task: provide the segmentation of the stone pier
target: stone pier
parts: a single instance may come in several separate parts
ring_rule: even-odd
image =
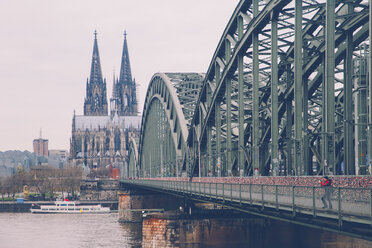
[[[146,191],[138,189],[123,189],[118,193],[119,197],[119,203],[118,208],[119,218],[119,222],[142,222],[142,211],[149,212],[163,211],[170,210],[178,209],[182,204],[182,200],[173,196],[156,192]]]
[[[236,217],[221,217],[222,214],[214,214],[215,216],[204,217],[199,215],[191,216],[178,212],[167,213],[161,214],[155,214],[146,216],[143,220],[142,227],[142,248],[163,247],[182,247],[186,248],[213,247],[255,247],[253,248],[275,247],[298,248],[296,247],[311,248],[335,247],[348,248],[363,248],[372,247],[372,242],[367,241],[326,231],[319,230],[296,225],[290,223],[260,218],[254,216],[242,218]]]

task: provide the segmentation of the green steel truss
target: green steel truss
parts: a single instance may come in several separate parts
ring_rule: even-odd
[[[138,147],[136,139],[132,137],[128,137],[129,139],[129,149],[127,167],[125,167],[124,172],[123,174],[124,178],[135,178],[138,176],[140,169],[138,165]]]
[[[154,74],[147,92],[143,114],[141,138],[139,143],[138,176],[149,177],[184,175],[209,177],[220,176],[279,175],[349,174],[372,174],[370,162],[372,151],[372,113],[372,95],[371,56],[369,52],[371,16],[370,1],[298,0],[247,1],[241,0],[224,31],[203,81],[199,74]],[[184,79],[193,75],[193,79]]]
[[[188,161],[190,162],[188,148],[186,142],[188,135],[188,131],[203,81],[205,75],[196,73],[157,73],[152,78],[149,85],[145,99],[138,152],[138,168],[136,176],[145,177],[181,176],[189,168]]]

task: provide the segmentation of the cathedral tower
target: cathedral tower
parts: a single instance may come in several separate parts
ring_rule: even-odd
[[[106,89],[106,79],[103,80],[101,67],[99,54],[97,40],[97,33],[95,30],[94,37],[95,35],[94,42],[91,68],[89,82],[87,78],[86,91],[86,96],[84,104],[84,115],[89,116],[104,116],[108,114],[107,96]]]
[[[127,162],[127,156],[129,146],[127,142],[132,137],[138,139],[142,117],[137,115],[136,87],[135,82],[132,78],[126,36],[126,32],[124,35],[124,44],[119,79],[113,74],[113,83],[112,96],[110,99],[110,115],[108,115],[108,108],[106,88],[106,81],[103,80],[99,54],[97,40],[97,33],[94,31],[94,43],[90,77],[87,81],[86,88],[86,95],[84,103],[84,115],[76,115],[74,110],[72,122],[72,135],[70,141],[70,158],[73,164],[83,166],[91,169],[91,175],[95,176],[95,168],[110,165],[121,170],[125,174]]]
[[[120,116],[134,116],[138,114],[136,94],[136,85],[135,80],[132,80],[131,70],[129,56],[126,34],[124,31],[124,42],[121,63],[121,67],[120,71],[119,80],[113,83],[113,99],[115,99],[115,106]]]

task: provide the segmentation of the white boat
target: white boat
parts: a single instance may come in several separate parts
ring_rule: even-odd
[[[55,205],[36,205],[32,206],[31,211],[32,213],[47,214],[47,213],[54,214],[78,214],[95,213],[93,214],[102,213],[110,213],[110,208],[108,207],[103,207],[100,205],[76,205],[76,202],[70,201],[57,201],[56,200]]]

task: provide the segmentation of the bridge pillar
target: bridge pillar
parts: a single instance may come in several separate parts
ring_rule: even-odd
[[[251,237],[247,231],[246,225],[247,221],[243,219],[223,218],[217,218],[205,217],[195,218],[177,211],[175,212],[146,216],[143,220],[142,227],[142,248],[163,247],[233,247],[245,247]]]
[[[137,189],[127,188],[129,189],[123,189],[118,193],[119,197],[118,211],[119,215],[119,222],[142,222],[142,211],[156,211],[178,209],[182,204],[181,198],[179,199],[166,194],[157,193],[157,192],[148,191]]]
[[[204,247],[278,247],[294,248],[301,247],[307,248],[318,247],[322,248],[331,247],[343,247],[347,248],[358,247],[371,247],[372,242],[327,231],[300,226],[290,223],[273,220],[252,216],[230,215],[226,212],[213,211],[189,215],[176,211],[159,214],[148,215],[143,219],[142,226],[142,248],[163,247],[191,247],[195,248]]]

